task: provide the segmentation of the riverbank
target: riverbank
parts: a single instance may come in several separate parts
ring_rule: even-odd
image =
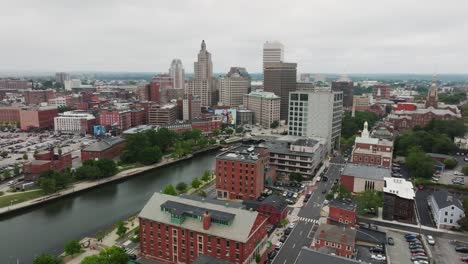
[[[194,153],[184,157],[176,159],[170,158],[165,158],[157,164],[130,169],[120,172],[113,176],[95,181],[90,181],[78,182],[68,188],[56,193],[31,200],[0,208],[0,216],[2,216],[17,212],[22,210],[41,205],[61,198],[70,195],[92,189],[102,185],[123,180],[140,174],[146,172],[182,161],[190,159],[199,154],[219,149],[221,147],[217,145],[205,149],[194,152]]]

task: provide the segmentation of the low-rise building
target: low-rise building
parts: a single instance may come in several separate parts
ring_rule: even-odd
[[[295,264],[309,264],[313,263],[326,264],[359,264],[363,262],[356,260],[338,256],[335,254],[330,254],[324,253],[305,247],[303,247],[300,251],[294,263]]]
[[[312,243],[311,248],[318,250],[325,247],[328,251],[342,257],[351,258],[354,256],[356,229],[353,228],[343,227],[327,224],[321,224],[317,230],[314,236]]]
[[[48,151],[38,153],[34,155],[35,160],[28,162],[23,164],[23,169],[24,177],[26,181],[37,181],[40,174],[49,169],[57,171],[62,171],[66,169],[72,167],[72,156],[71,152],[63,154],[59,152],[55,153],[53,147]]]
[[[330,224],[336,223],[343,224],[349,227],[356,226],[356,210],[357,206],[353,203],[348,201],[335,199],[329,202],[329,214],[327,219],[327,223]]]
[[[433,192],[428,198],[428,203],[436,225],[437,229],[446,229],[459,228],[458,221],[465,216],[462,203],[458,197],[450,193],[446,190],[439,190]]]
[[[385,182],[384,195],[383,218],[387,220],[394,220],[403,222],[414,223],[416,222],[414,203],[415,194],[413,184],[409,181],[399,178],[384,178]]]
[[[175,104],[167,104],[165,105],[152,105],[148,112],[148,118],[149,116],[148,124],[153,125],[161,125],[173,123],[176,121],[177,113],[177,108]]]
[[[92,133],[93,126],[96,124],[96,118],[92,114],[82,111],[67,111],[59,114],[59,116],[54,118],[54,130],[58,132],[67,133]]]
[[[468,151],[468,135],[463,136],[465,137],[454,137],[454,142],[458,149],[466,151],[467,149]]]
[[[20,114],[20,124],[21,130],[26,131],[33,129],[54,129],[54,118],[58,116],[58,111],[57,107],[51,106],[47,106],[45,107],[30,107],[21,109]]]
[[[244,200],[243,203],[247,209],[252,209],[268,217],[268,222],[273,225],[278,226],[282,220],[286,219],[288,212],[287,208],[288,204],[284,198],[277,195],[270,195],[261,201],[253,200]]]
[[[387,177],[391,177],[391,173],[390,169],[376,166],[373,166],[358,164],[349,163],[345,166],[340,179],[341,184],[350,192],[357,193],[362,192],[366,190],[370,190],[383,191],[385,183],[384,178]]]
[[[108,159],[112,160],[120,155],[125,142],[122,138],[118,137],[111,137],[109,138],[105,138],[94,143],[88,146],[81,150],[81,157],[82,161],[93,159]]]
[[[261,145],[269,149],[270,155],[270,165],[272,165],[278,174],[288,175],[291,173],[298,173],[305,177],[312,177],[316,172],[326,150],[324,145],[317,140],[309,138],[304,138],[291,136],[287,136],[276,140],[267,141]]]
[[[368,128],[368,124],[366,121],[364,124],[364,128],[360,136],[356,137],[355,142],[352,153],[352,162],[358,164],[364,164],[389,168],[392,166],[393,141],[383,139],[375,138],[370,137]]]
[[[104,109],[103,109],[99,114],[99,124],[109,129],[109,128],[113,127],[117,128],[121,130],[125,130],[130,128],[133,126],[132,123],[132,112],[129,110]]]
[[[141,255],[146,258],[165,263],[193,263],[201,254],[236,263],[254,263],[256,254],[263,255],[266,250],[268,218],[257,212],[212,202],[208,199],[202,201],[185,197],[167,195],[159,193],[154,193],[139,215],[140,233],[140,245]]]
[[[18,127],[20,124],[20,108],[16,107],[0,107],[0,125]]]

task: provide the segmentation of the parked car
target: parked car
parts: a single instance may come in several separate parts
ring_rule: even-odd
[[[435,245],[435,240],[434,239],[431,235],[427,235],[427,241],[429,245]]]
[[[137,259],[137,255],[133,254],[129,254],[127,255],[130,260],[136,260]]]
[[[285,229],[284,231],[284,235],[289,235],[291,233],[292,229]]]
[[[286,235],[283,235],[280,239],[279,241],[283,243],[286,241],[287,237]]]
[[[410,252],[413,253],[425,253],[425,250],[421,248],[416,248],[418,249],[411,249]]]
[[[281,242],[277,242],[275,246],[276,251],[277,250],[280,250],[283,245],[283,243]]]
[[[287,229],[293,229],[295,226],[295,224],[293,223],[289,223],[287,227]]]
[[[426,256],[426,254],[424,253],[413,253],[412,256]]]
[[[382,255],[378,254],[379,255],[371,255],[371,258],[379,261],[383,261],[386,260],[386,257]]]
[[[455,251],[463,253],[468,253],[468,247],[462,246],[456,246],[455,249]]]
[[[464,174],[458,171],[454,171],[454,173],[452,174],[457,175],[462,175]]]
[[[461,261],[466,262],[468,262],[468,256],[463,256],[462,258],[461,256]]]
[[[411,257],[412,262],[413,261],[417,260],[417,261],[421,260],[428,261],[428,257],[426,256],[413,256],[415,257]]]
[[[423,246],[421,245],[411,245],[410,244],[409,249],[414,249],[423,248]]]
[[[412,245],[421,245],[423,244],[419,241],[413,241],[415,242],[411,242],[409,243],[410,247]]]
[[[389,245],[394,245],[394,239],[392,237],[388,237],[387,242]]]
[[[274,259],[275,255],[276,257],[277,251],[275,250],[273,251],[272,251],[267,254],[269,260],[270,259]]]
[[[405,234],[404,238],[405,236],[405,239],[415,238],[418,237],[414,234]]]

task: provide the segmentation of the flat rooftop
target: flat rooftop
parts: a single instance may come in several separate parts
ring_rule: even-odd
[[[343,172],[342,175],[351,176],[359,178],[362,178],[376,180],[381,180],[383,181],[385,177],[391,177],[391,173],[390,169],[377,166],[371,166],[362,164],[358,164],[348,163],[345,167]]]
[[[235,161],[249,162],[256,163],[258,159],[259,159],[261,154],[260,152],[263,148],[257,146],[249,145],[240,145],[228,151],[222,153],[218,155],[216,159],[230,160]]]
[[[390,177],[392,178],[384,178],[385,182],[385,186],[383,190],[385,194],[386,193],[393,194],[401,198],[413,200],[415,197],[414,187],[412,183],[411,182],[404,179]]]

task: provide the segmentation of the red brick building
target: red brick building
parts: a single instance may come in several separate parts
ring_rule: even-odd
[[[321,224],[315,234],[311,247],[317,250],[321,248],[326,247],[330,252],[343,257],[352,258],[354,255],[355,242],[356,234],[356,229],[353,228],[343,227],[327,224]]]
[[[40,103],[46,103],[51,99],[55,98],[56,97],[55,92],[54,90],[25,90],[23,93],[26,105],[40,105]]]
[[[373,98],[376,99],[390,99],[390,96],[391,86],[387,84],[380,84],[373,86]]]
[[[0,124],[5,125],[10,125],[19,126],[20,124],[20,108],[14,107],[1,107],[0,110]]]
[[[349,163],[345,166],[340,179],[340,183],[349,191],[353,193],[358,193],[362,192],[366,190],[371,190],[382,191],[385,184],[384,179],[386,177],[391,177],[391,173],[390,169],[377,166],[372,166],[360,164]]]
[[[109,138],[105,138],[81,150],[81,157],[82,161],[93,159],[108,159],[112,160],[120,155],[125,142],[122,138],[118,137],[113,137]]]
[[[252,209],[268,217],[268,223],[274,225],[278,226],[282,220],[286,219],[288,212],[287,207],[287,203],[284,198],[276,195],[271,195],[267,197],[262,201],[252,200],[244,200],[243,203],[247,209]]]
[[[392,166],[393,141],[388,140],[384,139],[374,138],[370,137],[368,129],[368,124],[369,123],[365,122],[363,130],[360,137],[356,137],[355,144],[353,148],[351,162],[358,164],[364,164],[389,168]]]
[[[398,103],[393,109],[393,111],[399,111],[403,110],[408,111],[412,111],[416,110],[417,107],[416,104],[412,103]]]
[[[457,119],[461,117],[461,115],[457,113],[454,113],[452,109],[436,109],[431,107],[426,109],[417,109],[414,111],[407,111],[405,110],[395,111],[390,115],[388,116],[389,120],[393,125],[396,130],[401,132],[410,129],[412,129],[416,126],[424,127],[424,126],[428,125],[430,121],[434,119],[441,120],[453,120]]]
[[[197,129],[201,130],[204,135],[211,135],[213,131],[217,129],[221,129],[222,123],[221,116],[212,116],[208,117],[205,117],[194,119],[191,121],[193,129]]]
[[[221,154],[216,157],[216,187],[218,199],[238,199],[242,200],[253,199],[257,199],[261,194],[264,189],[266,167],[269,161],[269,151],[265,148],[254,146],[241,145]]]
[[[347,201],[334,199],[336,200],[330,201],[329,206],[329,214],[327,220],[327,224],[338,223],[343,224],[349,227],[352,227],[356,225],[356,204]]]
[[[141,255],[146,258],[165,263],[192,263],[201,255],[205,255],[235,263],[250,263],[255,260],[256,254],[264,255],[266,249],[267,235],[267,217],[256,212],[242,209],[235,206],[225,205],[213,202],[209,199],[201,201],[178,196],[172,196],[159,193],[155,193],[139,214],[140,230],[140,245]]]
[[[61,154],[55,153],[53,149],[49,151],[39,153],[34,156],[36,160],[31,161],[23,164],[23,172],[25,176],[25,180],[30,181],[36,181],[41,173],[49,169],[57,171],[62,171],[66,169],[72,167],[72,156],[71,152],[65,154]]]
[[[128,129],[132,127],[132,112],[128,110],[127,111],[123,111],[106,109],[107,110],[102,110],[99,115],[99,124],[107,128],[115,126],[120,130],[124,130]]]
[[[58,109],[55,107],[32,107],[30,108],[21,109],[20,114],[20,124],[21,130],[26,131],[30,129],[54,129],[54,118],[58,116]]]
[[[141,108],[142,109],[137,109],[131,110],[131,126],[133,127],[145,124],[147,123],[146,111],[145,110]]]

